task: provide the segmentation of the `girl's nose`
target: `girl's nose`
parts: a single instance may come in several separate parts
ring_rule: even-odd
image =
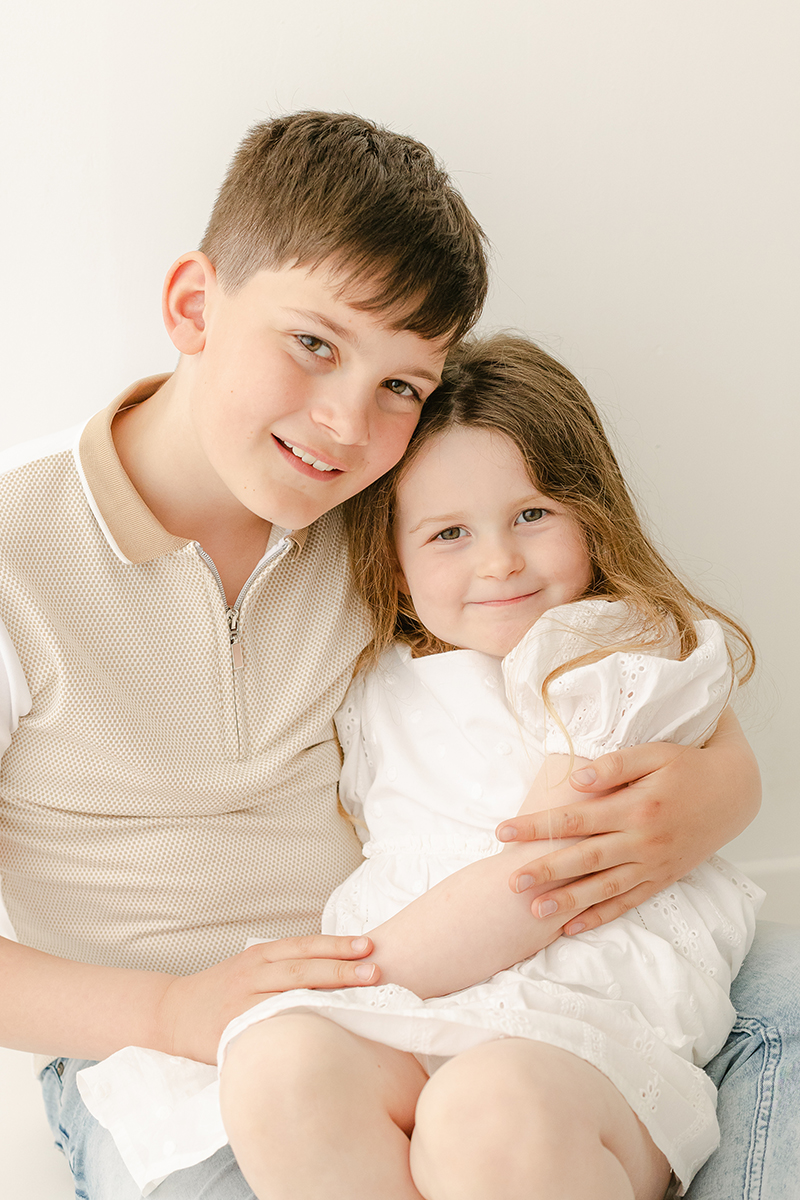
[[[506,579],[522,570],[525,564],[524,558],[515,545],[512,539],[502,539],[498,538],[486,545],[479,567],[480,577],[489,578]]]

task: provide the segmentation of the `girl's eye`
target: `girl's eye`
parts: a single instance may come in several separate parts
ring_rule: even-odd
[[[539,508],[532,508],[523,510],[516,519],[515,523],[534,523],[540,520],[547,514],[547,510]]]
[[[297,334],[297,339],[307,350],[316,356],[323,358],[333,358],[333,353],[330,346],[323,340],[313,335]]]
[[[402,398],[407,398],[419,401],[420,396],[416,389],[403,380],[397,379],[389,379],[384,382],[383,386],[396,395]]]
[[[437,534],[434,540],[451,541],[459,540],[466,531],[461,527],[454,526],[441,531]]]

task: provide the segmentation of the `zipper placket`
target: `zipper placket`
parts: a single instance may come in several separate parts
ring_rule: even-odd
[[[245,701],[242,674],[244,665],[241,638],[240,611],[242,604],[251,585],[260,574],[286,552],[292,544],[290,539],[284,536],[260,561],[242,586],[233,606],[229,606],[220,574],[214,562],[198,543],[194,543],[197,553],[209,568],[217,583],[225,608],[228,628],[235,701],[234,705],[240,758],[246,756],[248,739],[245,715]]]

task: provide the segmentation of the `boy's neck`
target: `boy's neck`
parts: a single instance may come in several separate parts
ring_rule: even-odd
[[[253,569],[265,552],[271,529],[271,524],[248,510],[230,493],[199,451],[188,417],[188,394],[178,371],[149,399],[120,413],[112,424],[112,437],[122,465],[139,494],[164,528],[176,536],[197,541],[214,562],[222,580],[228,602],[232,605]]]

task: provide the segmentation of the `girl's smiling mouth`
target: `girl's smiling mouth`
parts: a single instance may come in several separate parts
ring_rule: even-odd
[[[519,603],[532,598],[538,594],[538,591],[522,594],[506,598],[494,599],[479,601],[472,601],[471,603],[482,606],[495,606],[499,607]]]

